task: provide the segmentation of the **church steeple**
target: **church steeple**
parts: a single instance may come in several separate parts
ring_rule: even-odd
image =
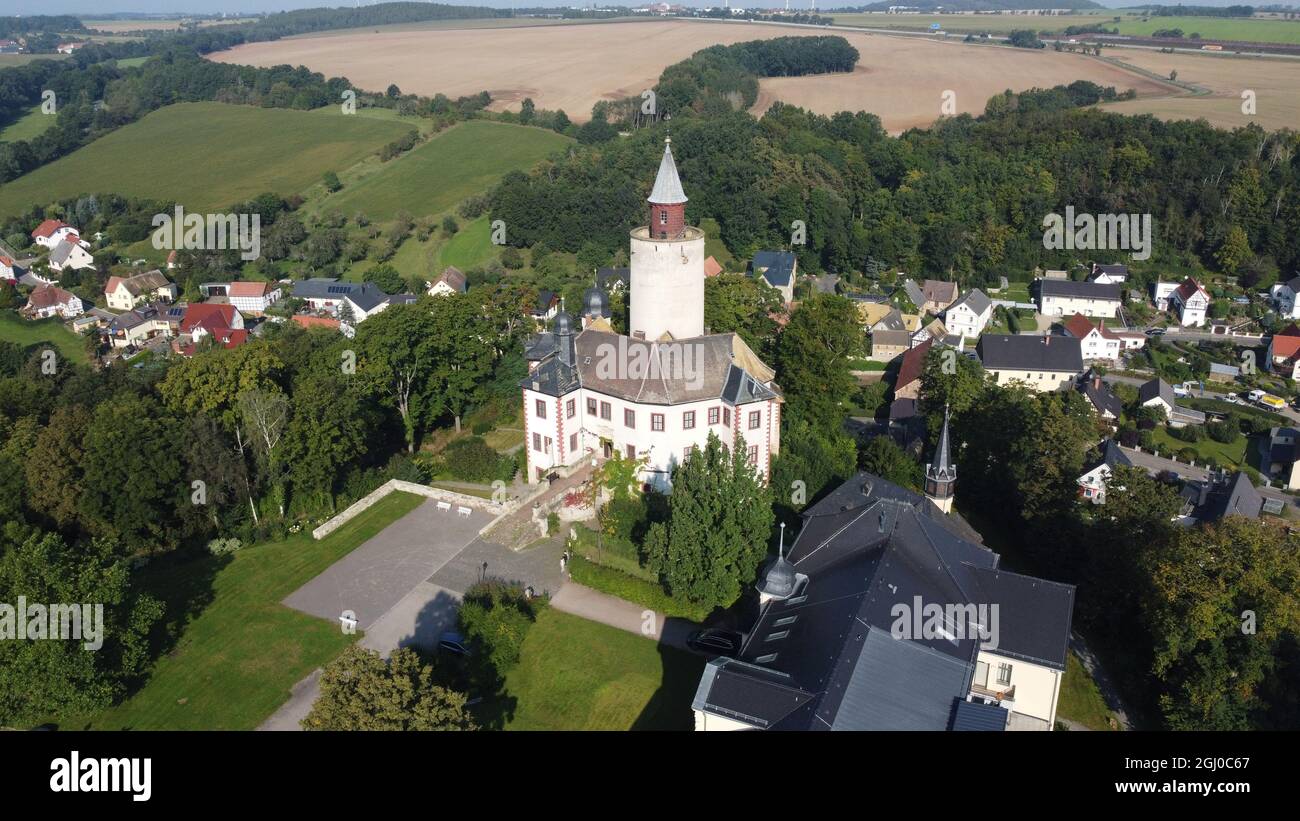
[[[952,506],[956,480],[956,465],[951,461],[949,424],[950,420],[949,409],[945,407],[944,421],[933,459],[926,467],[925,494],[945,513],[950,513]]]
[[[664,151],[652,191],[647,200],[650,206],[649,228],[651,236],[658,239],[678,238],[682,235],[685,227],[684,210],[687,199],[682,186],[671,150],[671,138],[666,136]]]

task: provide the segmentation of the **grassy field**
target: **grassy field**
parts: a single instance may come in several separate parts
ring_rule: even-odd
[[[349,215],[359,210],[378,220],[390,219],[401,209],[417,217],[443,212],[470,195],[482,192],[509,171],[528,168],[569,143],[567,138],[547,130],[485,121],[468,121],[440,134],[401,158],[391,161],[375,173],[345,188],[329,198],[327,207]]]
[[[0,187],[0,216],[17,213],[32,205],[85,193],[112,191],[121,195],[176,200],[192,211],[226,207],[265,191],[287,195],[302,191],[318,181],[325,171],[345,169],[403,134],[408,127],[380,119],[342,116],[335,107],[311,112],[208,103],[170,105],[105,136],[70,155]]]
[[[688,729],[692,727],[691,701],[703,668],[702,659],[634,634],[547,608],[541,613],[524,641],[520,663],[506,675],[505,691],[517,700],[513,717],[507,724],[507,730],[569,730]]]
[[[287,699],[292,686],[358,638],[342,634],[336,624],[295,611],[279,603],[284,597],[424,501],[420,496],[394,492],[323,540],[316,541],[305,531],[280,542],[246,548],[229,559],[207,558],[145,571],[145,588],[168,602],[168,618],[188,620],[174,649],[158,660],[146,685],[124,703],[88,721],[89,729],[254,729]]]
[[[1084,13],[1056,16],[1018,15],[932,15],[834,14],[835,25],[904,30],[927,30],[934,22],[950,33],[987,32],[991,34],[1005,34],[1015,30],[1027,29],[1039,32],[1063,33],[1067,27],[1094,24],[1118,31],[1120,35],[1147,36],[1160,29],[1181,29],[1185,36],[1198,32],[1203,39],[1235,40],[1292,44],[1300,43],[1300,21],[1205,17],[1150,17],[1122,14],[1108,10],[1100,10],[1092,14]],[[1077,35],[1078,39],[1086,39],[1088,35]],[[1122,17],[1118,23],[1112,19],[1117,16]]]
[[[1198,454],[1198,460],[1212,458],[1221,466],[1238,466],[1246,462],[1246,451],[1249,438],[1245,436],[1240,437],[1235,443],[1229,445],[1208,438],[1195,443],[1186,442],[1173,436],[1166,427],[1156,427],[1152,432],[1153,444],[1163,445],[1176,453],[1189,448]]]
[[[15,311],[0,311],[0,340],[11,342],[26,347],[47,344],[53,345],[61,357],[76,362],[84,363],[88,358],[81,339],[63,325],[62,321],[54,318],[42,320],[30,321],[22,318]]]
[[[0,130],[0,142],[10,142],[22,140],[29,140],[38,136],[57,120],[54,115],[48,115],[42,112],[38,105],[27,114]]]
[[[1058,717],[1066,718],[1079,723],[1093,730],[1112,730],[1109,721],[1113,715],[1107,707],[1098,687],[1082,665],[1075,653],[1071,651],[1068,656],[1058,704]]]
[[[470,222],[462,224],[459,231],[442,245],[438,253],[437,273],[447,266],[454,266],[463,272],[471,268],[482,265],[497,254],[498,248],[491,243],[490,223],[486,215]]]
[[[55,54],[0,54],[0,68],[25,65],[34,61],[44,59],[57,60],[66,59],[67,55]]]

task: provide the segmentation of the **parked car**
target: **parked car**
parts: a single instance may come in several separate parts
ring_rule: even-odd
[[[1245,401],[1238,395],[1234,393],[1229,393],[1224,398],[1225,401],[1231,404],[1244,405]]]
[[[1185,383],[1172,386],[1175,396],[1181,398],[1187,398],[1190,394],[1190,390]]]
[[[1157,327],[1155,328],[1150,328],[1145,331],[1145,335],[1152,337],[1164,335],[1166,333],[1166,329]]]
[[[438,651],[447,653],[458,656],[467,656],[471,655],[470,651],[462,635],[458,633],[449,631],[443,633],[440,637],[438,644]]]
[[[712,628],[708,628],[692,632],[687,639],[687,646],[700,653],[733,657],[739,652],[743,644],[743,635],[736,632]]]

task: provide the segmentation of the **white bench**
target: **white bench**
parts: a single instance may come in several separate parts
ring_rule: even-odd
[[[437,508],[441,511],[450,511],[451,507],[450,503],[445,501],[437,501]]]
[[[466,518],[470,517],[472,512],[471,508],[463,506],[458,506],[458,513],[460,517]]]

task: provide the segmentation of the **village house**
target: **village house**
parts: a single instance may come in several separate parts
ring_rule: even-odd
[[[784,303],[788,306],[793,300],[793,290],[797,272],[797,259],[792,251],[759,251],[754,254],[750,269],[751,276],[760,276],[770,286],[781,292]]]
[[[630,267],[604,267],[598,269],[596,273],[596,286],[608,293],[615,293],[627,289],[630,276]]]
[[[536,299],[531,307],[529,315],[535,322],[541,325],[555,318],[560,311],[561,297],[558,293],[548,290],[540,290]]]
[[[913,347],[927,341],[932,340],[955,348],[959,351],[964,350],[964,337],[959,334],[951,333],[940,319],[934,319],[926,326],[911,334],[911,343]]]
[[[867,358],[873,361],[888,363],[907,352],[912,346],[912,338],[910,333],[904,330],[895,331],[891,330],[881,330],[874,332],[871,336],[871,351]]]
[[[1037,392],[1059,390],[1070,387],[1084,372],[1079,339],[1068,337],[1025,335],[998,335],[984,334],[979,340],[977,351],[984,368],[998,386],[1019,382]]]
[[[1270,289],[1270,297],[1280,317],[1290,319],[1300,319],[1300,300],[1296,299],[1300,292],[1300,276],[1296,276],[1284,282],[1274,284]]]
[[[61,242],[71,237],[75,242],[78,238],[77,229],[57,219],[46,219],[36,229],[31,232],[31,236],[36,244],[49,249],[55,248]]]
[[[1202,412],[1180,406],[1176,402],[1176,395],[1172,387],[1162,379],[1157,378],[1144,383],[1139,389],[1139,405],[1143,407],[1158,407],[1164,410],[1166,418],[1171,427],[1179,428],[1189,424],[1200,425],[1206,423],[1206,415]]]
[[[1122,286],[1064,280],[1043,279],[1038,281],[1039,312],[1048,316],[1068,316],[1078,313],[1091,317],[1113,318],[1122,304]]]
[[[1114,364],[1118,363],[1123,346],[1120,338],[1108,329],[1102,321],[1095,324],[1082,314],[1077,313],[1064,323],[1063,328],[1066,335],[1080,340],[1081,354],[1085,362],[1104,361]]]
[[[1244,472],[1238,472],[1230,476],[1221,472],[1213,472],[1204,480],[1189,480],[1183,483],[1180,493],[1182,504],[1178,519],[1179,523],[1188,526],[1198,523],[1215,523],[1230,515],[1253,519],[1258,518],[1264,503],[1263,498]]]
[[[584,306],[589,322],[580,330],[567,313],[556,314],[552,330],[530,340],[525,353],[531,369],[522,382],[528,482],[536,482],[556,471],[566,471],[616,453],[634,461],[644,459],[641,482],[664,491],[670,487],[672,470],[714,434],[729,448],[742,454],[764,480],[779,450],[781,395],[772,370],[734,333],[706,334],[704,327],[704,233],[684,221],[686,197],[667,141],[648,206],[649,223],[630,231],[629,335],[609,331],[604,291],[589,292]]]
[[[942,314],[957,301],[959,294],[957,283],[927,279],[923,281],[920,290],[922,302],[916,305],[919,313]]]
[[[980,337],[991,318],[993,306],[991,301],[979,288],[971,290],[947,308],[944,314],[944,323],[949,333],[971,338]]]
[[[956,513],[943,513],[957,479],[945,422],[937,449],[926,471],[926,495],[912,492],[869,473],[858,474],[802,513],[803,524],[793,546],[782,549],[760,574],[758,614],[735,658],[717,657],[706,664],[692,703],[696,730],[1052,730],[1067,658],[1075,588],[1003,570],[999,555],[983,546],[979,534]],[[937,608],[940,616],[926,628],[921,615]]]
[[[1203,287],[1193,279],[1189,277],[1173,292],[1170,298],[1170,307],[1176,311],[1179,317],[1180,325],[1184,327],[1193,326],[1199,327],[1205,324],[1207,311],[1210,305],[1210,297]]]
[[[84,307],[81,299],[70,292],[53,285],[40,285],[30,293],[27,302],[21,313],[29,319],[38,319],[56,316],[66,319],[71,319],[84,313]]]
[[[154,270],[129,277],[111,276],[105,287],[105,304],[110,310],[129,311],[141,305],[158,300],[170,302],[175,300],[179,292],[177,286],[169,281],[160,270]]]
[[[873,329],[876,324],[887,316],[891,311],[896,310],[886,300],[877,301],[866,298],[857,298],[851,297],[857,311],[861,323],[868,329]]]
[[[1287,490],[1300,490],[1300,430],[1289,427],[1271,427],[1266,437],[1262,437],[1258,444],[1262,472],[1272,479],[1281,481]]]
[[[465,293],[467,289],[467,278],[461,271],[453,266],[447,266],[435,281],[429,284],[427,293],[432,296]]]
[[[903,358],[895,380],[894,393],[895,401],[902,399],[919,400],[925,362],[929,352],[934,346],[934,340],[927,340],[903,354]]]
[[[714,256],[710,255],[704,261],[704,272],[706,279],[718,276],[724,273],[723,266],[716,260]]]
[[[21,52],[21,46],[18,42],[11,39],[0,39],[0,54],[16,54]]]
[[[1106,285],[1122,284],[1126,282],[1129,274],[1128,267],[1122,264],[1103,264],[1093,263],[1088,279],[1089,282]]]
[[[237,347],[246,341],[248,336],[241,314],[230,304],[195,303],[187,306],[179,327],[179,335],[173,343],[173,349],[184,356],[192,356],[203,341],[210,338],[214,344],[229,348]]]
[[[1220,383],[1232,383],[1236,381],[1240,374],[1240,368],[1236,366],[1211,362],[1208,377],[1209,381]]]
[[[869,327],[873,334],[879,331],[899,331],[914,334],[921,329],[921,319],[919,315],[913,314],[905,314],[895,308],[891,308],[882,318]]]
[[[48,267],[53,271],[60,272],[68,269],[75,270],[80,270],[94,267],[94,259],[79,240],[74,238],[65,239],[57,244],[51,251],[47,260]]]
[[[1178,288],[1181,283],[1171,282],[1162,282],[1158,280],[1152,285],[1152,301],[1157,311],[1164,312],[1168,310],[1170,306],[1170,301],[1173,294]]]
[[[108,323],[103,335],[110,346],[116,348],[139,347],[155,338],[171,338],[176,334],[185,312],[185,306],[161,304],[148,304],[137,307],[115,317]]]
[[[1084,499],[1098,505],[1105,504],[1107,483],[1116,467],[1133,467],[1132,462],[1113,439],[1107,439],[1100,445],[1100,457],[1089,464],[1084,472],[1077,480],[1080,496]]]
[[[1078,385],[1078,389],[1099,417],[1112,424],[1118,422],[1122,414],[1123,404],[1119,398],[1112,392],[1099,375],[1090,372],[1081,379]]]
[[[1284,330],[1274,334],[1270,339],[1267,352],[1266,362],[1269,369],[1273,372],[1294,380],[1300,378],[1300,327],[1293,323]]]
[[[0,279],[11,281],[16,281],[23,275],[24,271],[13,258],[6,255],[0,254]]]

